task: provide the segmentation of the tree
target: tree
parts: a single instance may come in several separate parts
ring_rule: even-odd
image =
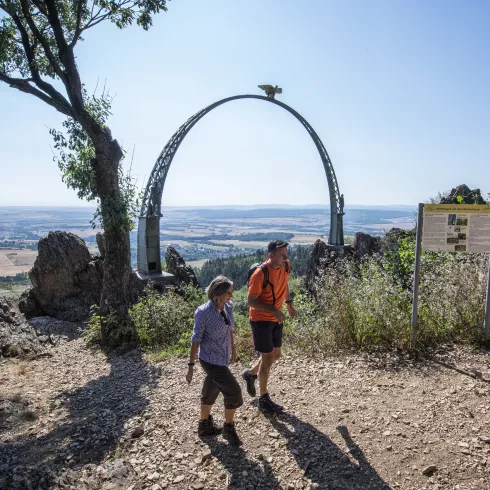
[[[147,31],[151,27],[153,15],[166,10],[166,0],[0,0],[0,11],[4,11],[0,21],[0,80],[13,88],[36,97],[68,117],[64,125],[69,135],[68,141],[60,132],[52,131],[57,148],[61,151],[60,166],[64,171],[67,185],[79,189],[79,197],[97,198],[99,202],[99,217],[104,230],[106,245],[103,287],[100,303],[101,314],[115,313],[120,320],[126,319],[130,295],[130,283],[131,271],[129,233],[132,223],[130,212],[130,199],[121,183],[121,160],[124,152],[105,123],[110,109],[110,102],[106,93],[100,97],[88,96],[81,79],[74,52],[76,45],[90,29],[103,22],[111,22],[122,29],[135,23]],[[103,336],[105,341],[109,341],[110,331],[104,331]]]

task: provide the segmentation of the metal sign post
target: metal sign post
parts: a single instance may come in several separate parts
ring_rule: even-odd
[[[420,268],[422,244],[423,214],[424,204],[419,202],[418,209],[416,237],[416,244],[415,261],[413,285],[412,315],[411,328],[411,349],[414,351],[416,339],[417,318],[418,312],[418,295],[420,272]]]

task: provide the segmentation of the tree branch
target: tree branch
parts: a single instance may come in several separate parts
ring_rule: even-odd
[[[91,15],[91,18],[83,28],[82,31],[93,27],[110,17],[110,15],[114,13],[110,11],[105,14],[100,15],[103,9],[104,8],[100,8],[96,15]],[[134,8],[135,4],[134,0],[126,0],[118,5],[119,11],[126,10],[130,10]],[[127,4],[131,4],[130,6],[124,9],[120,8]]]
[[[75,113],[80,113],[84,108],[82,90],[82,86],[74,55],[73,50],[68,44],[64,36],[63,29],[59,17],[55,0],[46,0],[46,4],[48,13],[48,20],[53,30],[54,35],[59,52],[60,59],[65,68],[66,77],[64,83]]]
[[[59,17],[57,7],[56,0],[45,0],[48,13],[48,20],[53,32],[58,48],[60,60],[65,68],[66,77],[63,81],[69,98],[75,119],[80,123],[94,143],[102,139],[112,141],[112,137],[109,130],[98,123],[85,107],[82,91],[82,85],[73,50],[67,43]]]
[[[77,42],[80,36],[82,31],[81,27],[81,23],[82,9],[84,0],[78,0],[76,26],[74,36],[71,43],[70,44],[70,48],[73,49]]]
[[[63,80],[64,74],[59,65],[56,61],[54,56],[45,37],[41,34],[32,18],[32,17],[29,11],[29,7],[26,0],[20,0],[21,5],[23,14],[26,21],[34,36],[39,42],[42,46],[48,60],[54,71],[58,76],[59,78]]]
[[[54,108],[59,112],[69,117],[73,117],[73,113],[69,107],[70,106],[62,105],[57,101],[47,95],[30,84],[29,82],[34,81],[31,79],[22,79],[10,77],[0,72],[0,81],[7,83],[10,87],[18,89],[19,91],[33,95]]]
[[[28,33],[20,19],[15,13],[7,12],[11,17],[16,25],[20,33],[23,46],[34,83],[44,92],[50,96],[50,100],[54,100],[61,107],[65,107],[66,110],[71,110],[69,102],[50,84],[44,81],[41,77],[35,63],[35,54],[31,45],[30,45]]]
[[[47,12],[45,8],[44,7],[43,3],[37,0],[32,0],[33,2],[41,13],[45,16],[46,20],[48,17]]]

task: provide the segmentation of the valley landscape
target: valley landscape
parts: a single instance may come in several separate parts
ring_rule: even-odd
[[[225,257],[251,252],[263,247],[273,238],[280,237],[295,245],[310,245],[320,238],[327,241],[330,218],[328,206],[228,206],[191,208],[181,207],[164,207],[162,212],[160,237],[163,254],[168,245],[173,245],[192,267],[201,267],[204,262],[212,258]],[[37,241],[51,231],[58,230],[71,232],[84,239],[91,252],[97,254],[96,234],[100,229],[91,227],[94,209],[90,207],[20,207],[0,207],[0,277],[9,277],[29,271],[37,255]],[[390,207],[369,207],[347,208],[344,218],[346,241],[358,231],[380,236],[393,227],[408,229],[413,227],[415,210],[408,206]],[[132,264],[136,264],[136,228],[131,234]]]

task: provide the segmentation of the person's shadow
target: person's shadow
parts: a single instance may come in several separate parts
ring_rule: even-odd
[[[338,426],[337,429],[347,445],[347,452],[343,451],[326,435],[310,424],[299,419],[291,413],[284,412],[278,415],[268,416],[270,423],[287,441],[287,448],[294,456],[298,465],[303,471],[304,476],[317,484],[319,489],[364,490],[382,490],[391,488],[378,474],[370,464],[360,448],[353,441],[346,426]]]
[[[266,461],[262,461],[260,464],[247,458],[246,454],[242,447],[231,446],[227,443],[212,437],[206,437],[201,440],[207,444],[211,452],[212,456],[219,460],[223,466],[230,473],[227,488],[251,488],[255,489],[260,488],[265,488],[273,490],[282,490],[283,488],[273,473],[270,466]]]
[[[108,359],[110,363],[110,373],[93,379],[81,387],[61,392],[52,401],[52,414],[64,412],[66,416],[61,418],[49,431],[41,435],[29,434],[22,434],[0,445],[0,469],[0,488],[12,488],[9,483],[14,469],[20,465],[28,472],[31,483],[37,488],[52,488],[52,479],[58,471],[91,463],[99,464],[106,457],[115,451],[123,436],[127,436],[125,425],[126,421],[142,413],[148,405],[148,394],[156,385],[160,370],[145,362],[137,350],[122,356],[110,355]],[[2,480],[4,469],[7,480]],[[126,442],[131,443],[130,434]]]

